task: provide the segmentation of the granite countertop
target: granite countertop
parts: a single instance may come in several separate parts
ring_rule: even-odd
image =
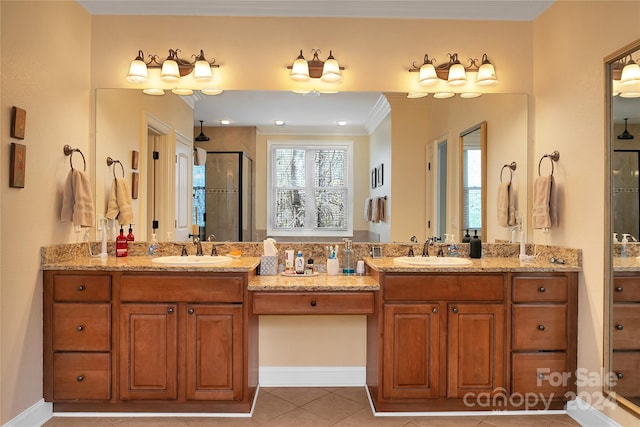
[[[635,272],[640,271],[640,257],[625,257],[613,256],[613,268],[614,272],[622,272],[626,271]]]
[[[375,291],[380,289],[379,283],[370,276],[342,275],[330,276],[325,273],[321,273],[316,276],[308,276],[292,277],[280,275],[272,276],[254,276],[250,281],[248,285],[249,291],[290,291],[294,292],[305,291],[311,292],[316,291]]]
[[[475,259],[470,259],[473,264],[466,266],[448,266],[444,267],[412,265],[396,263],[392,257],[374,258],[365,258],[365,262],[370,268],[380,272],[407,272],[412,273],[435,272],[453,272],[457,273],[472,272],[476,273],[479,272],[578,272],[582,270],[579,265],[569,264],[552,264],[548,258],[539,256],[535,260],[529,261],[520,261],[519,258],[513,257],[504,258],[498,257],[491,257]]]
[[[256,268],[260,263],[260,258],[256,257],[245,257],[233,258],[230,262],[222,264],[209,266],[175,266],[152,263],[152,258],[148,256],[135,256],[119,257],[109,256],[106,260],[96,257],[78,257],[68,260],[55,262],[43,263],[42,270],[83,270],[106,271],[150,271],[161,272],[165,271],[170,272],[247,272]]]

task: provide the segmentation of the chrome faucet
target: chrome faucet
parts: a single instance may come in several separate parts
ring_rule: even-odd
[[[194,236],[193,241],[193,242],[196,246],[196,256],[203,256],[202,246],[199,237]]]

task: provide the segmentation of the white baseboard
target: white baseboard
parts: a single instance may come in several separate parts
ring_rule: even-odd
[[[346,367],[339,367],[323,366],[311,367],[306,366],[302,367],[259,367],[259,384],[263,387],[333,387],[364,386],[366,381],[366,369],[364,366]]]
[[[577,398],[567,403],[567,414],[576,421],[583,427],[623,427],[585,401],[579,398]]]
[[[52,404],[44,401],[44,399],[42,399],[36,403],[2,426],[3,427],[39,427],[51,418],[53,413],[53,408]]]

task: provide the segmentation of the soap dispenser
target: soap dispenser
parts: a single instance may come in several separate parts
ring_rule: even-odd
[[[469,235],[469,231],[467,228],[466,233],[461,242],[464,243],[470,243],[471,239],[471,236]]]
[[[621,257],[627,257],[628,255],[628,242],[629,242],[628,238],[629,234],[624,233],[623,236],[621,243]]]
[[[121,224],[120,228],[120,232],[119,236],[116,237],[116,257],[126,257],[128,254],[128,242],[126,237],[124,234],[123,226]]]
[[[129,227],[128,231],[128,235],[126,237],[127,241],[134,241],[135,239],[132,229],[132,224],[130,224]]]
[[[159,244],[157,239],[157,235],[156,233],[152,233],[152,237],[148,248],[148,255],[153,256],[157,255],[158,250],[159,248]]]
[[[481,258],[482,252],[482,245],[481,240],[477,234],[477,230],[476,229],[473,238],[471,238],[470,243],[470,258]]]
[[[295,273],[300,274],[304,274],[305,265],[303,256],[301,251],[298,251],[297,256],[295,260]]]

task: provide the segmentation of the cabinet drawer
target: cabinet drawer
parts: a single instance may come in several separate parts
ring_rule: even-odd
[[[513,309],[513,350],[565,350],[567,347],[567,331],[566,327],[567,321],[567,309],[565,304],[560,305],[526,305],[528,306],[515,305]]]
[[[220,276],[204,275],[188,275],[182,274],[174,275],[165,273],[161,275],[155,274],[125,275],[121,276],[120,295],[121,301],[179,302],[243,302],[243,277],[239,275]]]
[[[337,292],[333,293],[253,293],[253,314],[276,314],[280,315],[295,314],[373,314],[374,310],[374,294],[369,292],[364,292],[344,293]]]
[[[53,295],[55,301],[102,301],[106,302],[110,301],[111,295],[111,279],[109,275],[80,275],[56,274],[53,278]]]
[[[53,392],[54,400],[109,400],[111,396],[110,353],[55,353],[53,362],[54,378]]]
[[[612,318],[613,322],[612,331],[612,341],[614,350],[626,349],[633,350],[640,350],[640,304],[631,304],[617,303],[613,305],[613,313]]]
[[[568,298],[568,281],[567,277],[560,276],[556,277],[515,277],[513,280],[513,302],[566,302]]]
[[[435,301],[439,300],[490,301],[502,301],[504,297],[504,281],[502,275],[460,275],[456,274],[436,275],[426,275],[386,275],[383,282],[383,292],[385,301]]]
[[[512,355],[513,387],[513,392],[522,394],[531,393],[540,394],[548,396],[561,397],[565,394],[574,380],[574,374],[567,371],[567,358],[566,353],[562,352],[556,353],[517,353]]]
[[[109,351],[111,342],[111,321],[110,304],[54,303],[53,308],[53,351]]]
[[[640,302],[640,277],[614,277],[614,283],[613,298],[614,302]]]
[[[614,351],[612,355],[612,370],[617,375],[616,384],[612,387],[615,392],[625,397],[640,397],[640,352],[636,351],[628,352],[618,352]]]

